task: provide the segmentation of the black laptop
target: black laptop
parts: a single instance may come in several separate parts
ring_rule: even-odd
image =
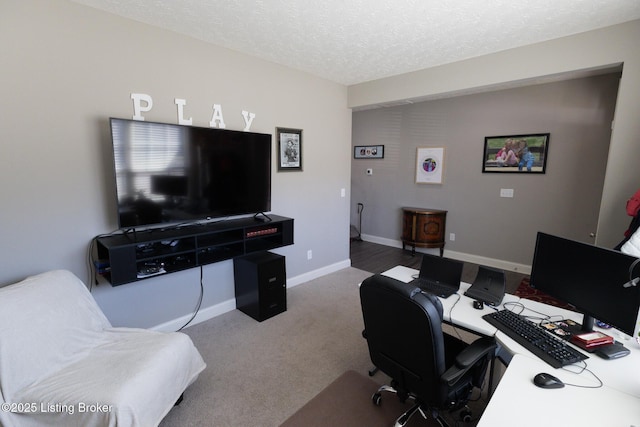
[[[428,292],[443,298],[447,298],[459,290],[462,273],[463,262],[443,257],[428,254],[424,254],[422,260],[419,276],[410,283],[421,288],[423,291]]]
[[[505,294],[505,283],[506,281],[504,271],[484,266],[479,266],[479,269],[475,279],[472,285],[465,293],[465,295],[488,304],[496,306],[500,304]]]

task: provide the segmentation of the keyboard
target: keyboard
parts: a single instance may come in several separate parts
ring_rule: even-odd
[[[575,363],[588,358],[589,357],[570,346],[564,341],[550,334],[532,322],[513,312],[505,309],[482,316],[486,321],[511,338],[545,362],[555,368],[558,368]]]
[[[431,293],[435,295],[443,298],[447,298],[451,295],[457,292],[458,289],[456,289],[449,285],[445,285],[441,283],[431,280],[423,278],[418,277],[410,282],[411,284],[420,288],[424,291]]]

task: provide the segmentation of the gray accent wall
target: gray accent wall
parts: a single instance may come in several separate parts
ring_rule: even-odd
[[[637,164],[640,157],[640,104],[637,97],[640,92],[640,50],[637,45],[640,38],[640,19],[622,24],[478,57],[350,86],[348,90],[348,106],[360,110],[373,106],[402,103],[406,100],[414,101],[440,98],[524,85],[561,77],[567,74],[583,74],[624,65],[615,110],[615,123],[607,159],[607,166],[599,212],[596,242],[599,246],[612,247],[620,240],[622,231],[628,226],[630,219],[626,214],[624,207],[627,200],[640,186],[640,169]]]
[[[358,202],[363,203],[362,232],[366,239],[399,245],[402,229],[401,207],[406,206],[448,210],[445,248],[449,254],[486,258],[524,265],[531,265],[536,234],[539,230],[593,243],[590,233],[596,233],[620,74],[616,73],[395,106],[358,111],[353,114],[353,145],[385,145],[385,159],[352,159],[352,197],[351,224],[358,224],[356,208]],[[509,173],[482,173],[484,136],[513,135],[528,133],[550,133],[548,160],[545,174]],[[420,147],[445,147],[443,184],[415,184],[416,150]],[[514,189],[514,198],[500,198],[500,189]],[[455,234],[455,241],[449,241],[450,232]],[[373,175],[367,175],[366,169],[373,169]]]

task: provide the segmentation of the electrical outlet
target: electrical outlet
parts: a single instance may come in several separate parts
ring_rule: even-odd
[[[514,191],[513,189],[509,189],[501,188],[500,191],[500,197],[507,198],[513,198],[514,196]]]
[[[451,241],[455,241],[456,237],[455,233],[450,233],[449,240]]]
[[[312,259],[312,250],[308,250],[307,253],[307,259],[310,260]]]

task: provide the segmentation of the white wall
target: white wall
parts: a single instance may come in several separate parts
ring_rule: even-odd
[[[0,212],[0,286],[48,269],[67,268],[87,281],[86,253],[92,237],[116,229],[115,201],[108,117],[132,118],[131,92],[151,94],[155,107],[144,116],[149,120],[172,123],[178,122],[174,97],[188,100],[184,116],[192,116],[194,126],[209,126],[213,104],[221,104],[227,129],[243,130],[242,109],[257,114],[250,130],[273,134],[276,127],[303,128],[303,172],[278,173],[274,162],[272,180],[272,212],[295,218],[295,245],[277,250],[286,256],[288,279],[298,281],[336,266],[348,265],[351,112],[347,107],[347,88],[316,77],[77,4],[59,0],[4,0],[0,5],[0,51],[3,55],[0,88],[0,190],[2,201]],[[191,314],[199,294],[199,269],[193,269],[114,288],[103,283],[92,291],[109,318],[116,325],[151,327]],[[232,261],[204,267],[204,312],[233,304]],[[307,260],[308,249],[313,250],[313,260]],[[346,198],[339,195],[346,188]]]
[[[636,20],[628,23],[515,49],[401,75],[355,85],[349,87],[349,107],[361,109],[374,105],[410,99],[426,99],[507,87],[531,82],[565,73],[603,68],[618,64],[624,64],[616,107],[615,128],[612,135],[599,218],[597,244],[606,247],[613,247],[621,238],[621,230],[625,230],[630,220],[625,213],[625,201],[640,187],[640,168],[636,165],[640,154],[640,102],[637,97],[640,92],[640,50],[637,45],[640,38],[640,21]]]

